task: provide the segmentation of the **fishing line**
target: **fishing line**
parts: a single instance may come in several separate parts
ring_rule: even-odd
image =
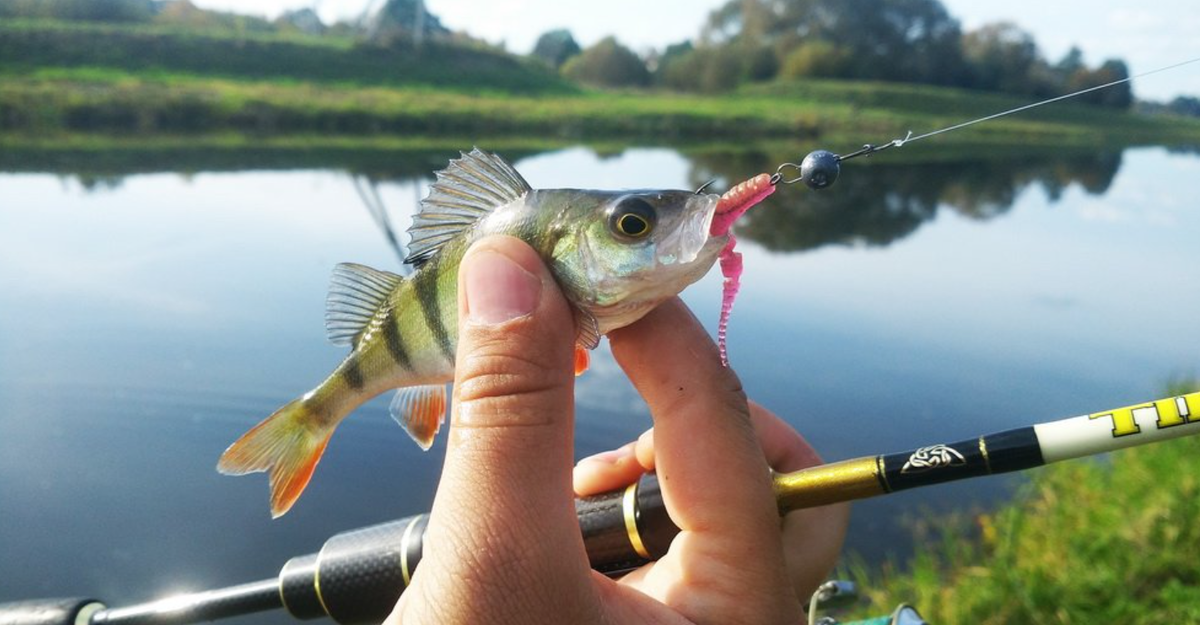
[[[904,138],[898,138],[883,144],[865,144],[858,150],[845,155],[839,155],[823,150],[814,151],[807,156],[801,164],[782,163],[771,178],[771,184],[791,184],[802,181],[811,188],[820,189],[831,185],[837,179],[839,162],[862,156],[867,156],[894,147],[902,147],[909,143],[957,130],[1017,113],[1129,82],[1134,80],[1199,62],[1199,57],[1169,65],[1131,76],[1007,110],[915,136],[910,130]],[[784,178],[783,173],[788,167],[800,171],[795,178]]]

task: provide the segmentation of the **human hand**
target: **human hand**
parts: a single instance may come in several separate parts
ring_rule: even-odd
[[[783,517],[781,529],[785,559],[794,591],[799,599],[806,602],[819,585],[824,582],[835,565],[840,553],[849,520],[849,503],[793,511]],[[652,427],[634,441],[619,448],[582,459],[575,467],[573,478],[575,494],[582,497],[619,489],[636,481],[643,473],[655,471],[654,432]],[[820,456],[795,429],[774,414],[755,402],[749,401],[750,418],[760,446],[770,467],[777,472],[791,472],[822,464]]]
[[[666,556],[615,581],[590,570],[575,511],[572,485],[574,324],[570,309],[536,252],[516,239],[494,236],[472,246],[459,271],[459,339],[452,420],[444,469],[429,521],[421,563],[388,622],[396,623],[599,623],[604,622],[797,623],[803,614],[784,560],[785,550],[767,464],[751,424],[750,410],[735,374],[721,364],[712,341],[679,300],[667,302],[637,323],[610,335],[614,354],[649,405],[656,427],[654,458],[669,515],[681,530]]]

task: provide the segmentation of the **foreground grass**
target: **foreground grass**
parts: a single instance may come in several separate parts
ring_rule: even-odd
[[[980,516],[975,524],[957,523],[944,528],[940,542],[921,552],[906,571],[891,566],[877,572],[857,571],[858,580],[873,605],[864,613],[882,613],[901,600],[914,604],[930,622],[944,624],[1055,623],[1068,624],[1115,623],[1139,625],[1200,622],[1200,496],[1200,438],[1188,438],[1116,452],[1104,461],[1070,461],[1038,470],[1021,496],[995,513]],[[1175,384],[1170,393],[1195,392],[1200,383]]]

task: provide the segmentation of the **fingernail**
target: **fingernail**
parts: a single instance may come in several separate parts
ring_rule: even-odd
[[[472,322],[485,325],[498,324],[530,314],[537,306],[541,290],[541,281],[507,256],[491,250],[482,250],[471,255],[464,262],[466,297],[469,318]]]

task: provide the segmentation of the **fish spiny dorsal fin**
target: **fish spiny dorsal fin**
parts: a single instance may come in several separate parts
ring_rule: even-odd
[[[354,263],[341,263],[334,268],[326,303],[326,322],[327,338],[335,345],[353,345],[392,292],[403,279],[398,275]]]
[[[422,208],[408,231],[411,237],[406,263],[420,264],[438,251],[447,242],[497,208],[519,199],[532,189],[517,171],[499,156],[475,148],[469,153],[461,153],[461,158],[451,161],[446,169],[436,173],[436,182],[431,185],[429,194],[422,202]]]

